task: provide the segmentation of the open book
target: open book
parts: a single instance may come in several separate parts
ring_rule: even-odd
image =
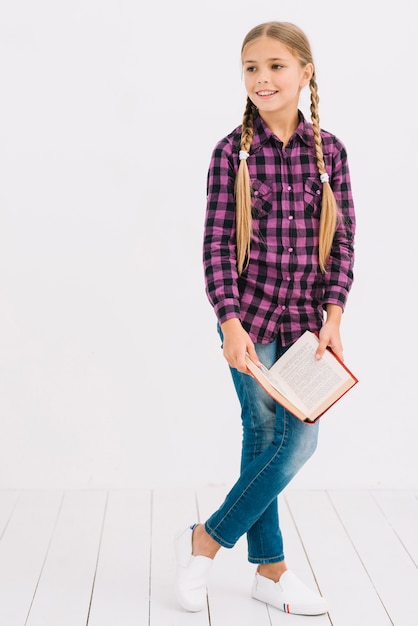
[[[260,368],[246,354],[246,363],[250,372],[271,397],[302,421],[309,422],[314,422],[350,389],[359,381],[339,358],[328,348],[319,361],[314,358],[319,342],[317,335],[309,331],[305,332],[268,370],[263,364]]]

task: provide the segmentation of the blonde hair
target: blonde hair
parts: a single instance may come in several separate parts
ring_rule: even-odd
[[[241,159],[235,183],[237,245],[237,267],[240,275],[248,263],[252,231],[251,196],[251,184],[246,159]],[[246,36],[242,44],[241,56],[248,44],[261,36],[265,36],[276,39],[286,46],[299,61],[302,67],[310,63],[314,66],[310,44],[304,32],[295,25],[287,22],[267,22],[254,27]],[[335,198],[329,182],[325,180],[323,187],[319,234],[319,247],[318,256],[320,269],[325,274],[327,261],[330,253],[337,222],[337,207]],[[316,159],[319,175],[326,174],[323,152],[318,109],[319,100],[314,69],[309,85],[311,98],[310,111],[314,137]],[[249,152],[253,137],[253,122],[256,108],[248,97],[243,117],[240,149]]]

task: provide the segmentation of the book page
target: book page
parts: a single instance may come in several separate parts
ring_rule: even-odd
[[[318,344],[316,337],[308,334],[298,344],[294,344],[269,370],[271,383],[294,404],[300,407],[303,412],[308,415],[314,411],[316,407],[322,404],[325,398],[337,391],[350,376],[345,369],[331,353],[325,352],[321,360],[315,360],[315,354]]]
[[[278,390],[281,394],[286,396],[286,386],[284,386],[280,384],[280,380],[278,380],[270,370],[274,368],[269,369],[261,363],[259,368],[263,374],[270,384]]]

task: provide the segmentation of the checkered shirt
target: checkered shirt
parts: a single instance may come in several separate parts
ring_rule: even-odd
[[[206,292],[220,324],[231,318],[239,318],[255,343],[269,343],[279,336],[283,346],[292,343],[307,329],[317,332],[323,323],[324,307],[329,302],[344,308],[353,279],[355,216],[346,150],[342,142],[329,132],[321,131],[326,169],[342,217],[336,230],[326,274],[321,273],[318,263],[319,218],[321,209],[322,189],[316,162],[312,126],[299,111],[299,125],[285,148],[282,143],[268,128],[259,116],[255,118],[253,140],[247,162],[249,170],[253,197],[253,233],[249,263],[244,272],[238,277],[236,265],[236,245],[234,183],[239,163],[241,126],[237,128],[217,143],[212,153],[207,180],[207,205],[204,230],[203,255]]]

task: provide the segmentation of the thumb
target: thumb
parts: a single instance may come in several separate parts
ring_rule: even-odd
[[[315,354],[315,358],[316,360],[320,360],[322,357],[327,347],[327,341],[323,339],[319,341],[319,344]]]

